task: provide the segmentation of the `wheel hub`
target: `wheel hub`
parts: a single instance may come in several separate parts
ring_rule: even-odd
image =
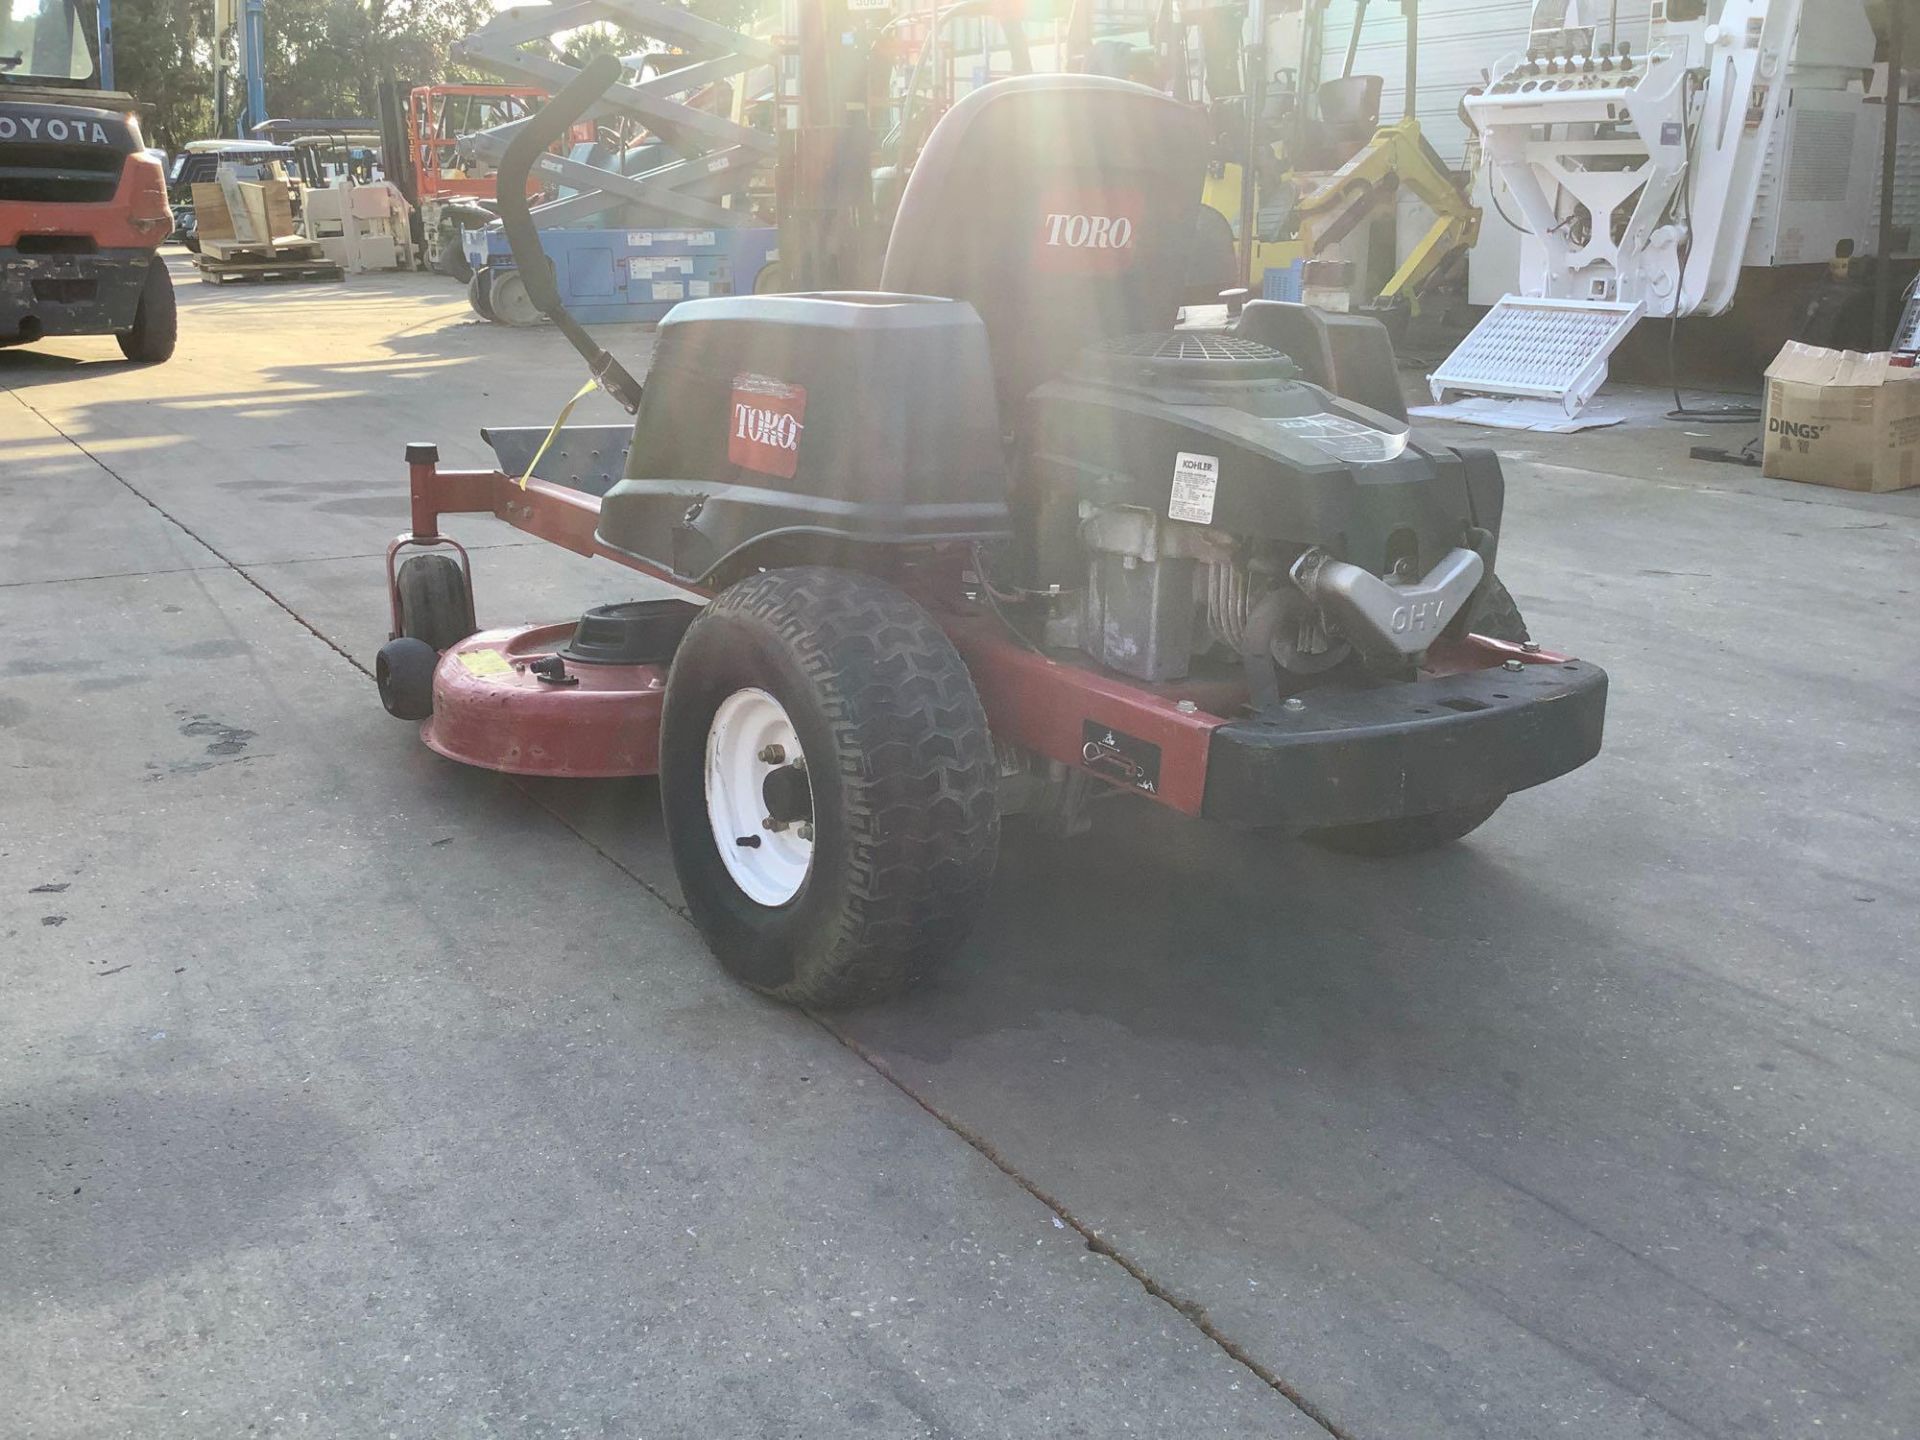
[[[768,815],[775,823],[775,828],[789,824],[813,821],[811,789],[804,766],[796,763],[781,766],[768,772],[762,783],[762,798]]]
[[[731,878],[755,903],[774,908],[788,903],[800,892],[810,870],[813,853],[813,800],[805,760],[793,723],[780,703],[765,690],[746,688],[727,697],[716,709],[707,738],[705,787],[708,813],[716,847]]]

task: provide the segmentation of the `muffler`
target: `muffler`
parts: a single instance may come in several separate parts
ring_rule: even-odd
[[[1411,659],[1425,652],[1467,604],[1486,573],[1482,556],[1468,548],[1454,548],[1420,580],[1404,582],[1384,580],[1355,565],[1335,559],[1316,548],[1303,553],[1288,572],[1297,587],[1320,609],[1341,635],[1369,658],[1388,661]]]

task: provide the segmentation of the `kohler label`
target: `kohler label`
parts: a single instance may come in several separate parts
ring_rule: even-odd
[[[1212,524],[1219,473],[1219,460],[1217,456],[1186,452],[1178,452],[1168,506],[1169,519],[1204,525]]]

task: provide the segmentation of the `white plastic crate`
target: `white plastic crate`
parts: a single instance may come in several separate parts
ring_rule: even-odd
[[[1498,303],[1429,378],[1436,404],[1457,393],[1556,400],[1571,417],[1585,407],[1607,377],[1607,360],[1645,311],[1643,303],[1544,299],[1508,295]]]

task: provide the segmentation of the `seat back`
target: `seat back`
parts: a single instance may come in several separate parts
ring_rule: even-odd
[[[1070,74],[1013,77],[971,92],[940,118],[910,177],[893,227],[883,267],[884,290],[951,297],[970,303],[985,322],[1004,414],[1011,418],[1034,387],[1063,368],[1080,349],[1105,337],[1172,326],[1188,269],[1206,157],[1206,123],[1202,113],[1143,86],[1110,77]]]
[[[1377,75],[1356,75],[1324,80],[1314,92],[1314,110],[1309,127],[1308,155],[1303,158],[1303,169],[1337,169],[1367,144],[1379,127],[1383,79]]]

